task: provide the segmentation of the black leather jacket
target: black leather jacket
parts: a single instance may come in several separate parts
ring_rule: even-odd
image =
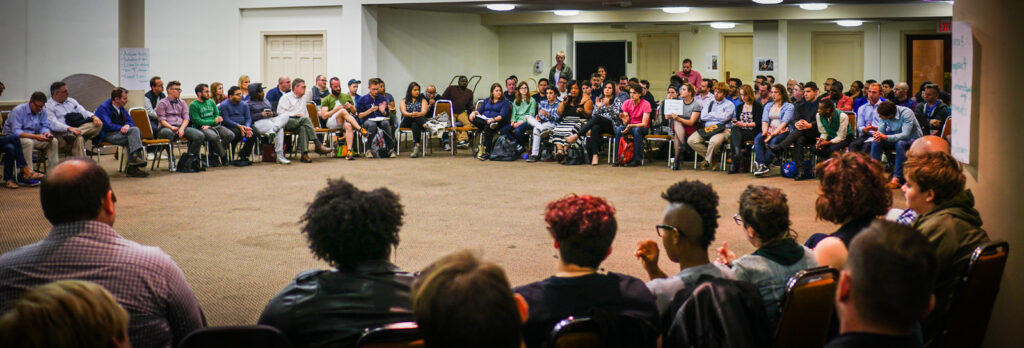
[[[414,278],[413,274],[400,271],[395,265],[383,260],[363,262],[352,271],[336,271],[312,270],[303,272],[268,303],[259,319],[259,323],[276,327],[288,337],[293,347],[354,347],[363,329],[396,322],[413,321],[410,298],[410,288]]]

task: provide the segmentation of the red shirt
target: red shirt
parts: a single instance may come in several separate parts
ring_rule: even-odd
[[[678,71],[676,75],[698,88],[699,88],[702,80],[702,77],[700,73],[694,70],[691,70],[689,75],[685,75],[682,71]]]
[[[638,105],[634,105],[632,99],[629,99],[624,102],[621,109],[629,115],[629,124],[641,124],[643,121],[643,117],[644,113],[651,113],[651,107],[649,103],[645,100],[641,99]],[[647,125],[643,125],[646,127]]]

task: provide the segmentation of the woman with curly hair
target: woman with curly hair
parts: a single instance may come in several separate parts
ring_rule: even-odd
[[[741,195],[739,201],[739,212],[733,216],[735,223],[743,229],[750,243],[757,248],[752,254],[737,258],[725,243],[718,249],[719,257],[718,262],[730,266],[735,275],[735,279],[752,283],[758,286],[766,308],[766,312],[771,323],[769,327],[775,327],[789,278],[802,270],[819,266],[811,249],[798,244],[792,231],[787,196],[778,188],[749,185]]]
[[[258,323],[273,326],[285,334],[294,346],[309,347],[353,347],[364,328],[413,320],[410,299],[410,288],[415,276],[400,270],[387,260],[399,242],[398,232],[403,223],[404,210],[396,194],[385,188],[379,188],[372,191],[362,191],[343,179],[328,180],[328,186],[319,192],[301,219],[302,230],[315,257],[331,265],[334,270],[310,270],[301,273],[267,304]]]
[[[817,218],[841,225],[839,229],[830,235],[818,233],[809,237],[805,245],[815,250],[818,263],[842,270],[845,263],[848,248],[854,237],[865,228],[877,217],[886,214],[892,203],[892,194],[885,186],[888,181],[880,163],[863,154],[850,152],[843,154],[818,164],[814,172],[819,179],[819,195],[815,204]]]

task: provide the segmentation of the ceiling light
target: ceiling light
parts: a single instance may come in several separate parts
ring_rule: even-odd
[[[514,9],[516,5],[512,4],[487,4],[486,7],[491,10],[494,11],[510,11]]]
[[[731,29],[735,27],[736,25],[735,23],[723,22],[714,22],[710,23],[711,28],[720,29]]]
[[[836,21],[836,22],[839,26],[846,27],[854,27],[861,26],[864,22],[860,20],[838,20],[840,21]]]
[[[782,2],[784,0],[753,0],[753,2],[760,4],[777,4]]]
[[[579,14],[581,12],[578,10],[555,10],[552,12],[556,15],[561,16],[574,16]]]
[[[689,12],[691,8],[689,7],[664,7],[666,8],[662,8],[662,11],[673,14],[680,14]]]
[[[804,10],[815,11],[820,10],[824,10],[828,8],[828,4],[822,3],[803,3],[805,4],[800,4],[799,7]]]

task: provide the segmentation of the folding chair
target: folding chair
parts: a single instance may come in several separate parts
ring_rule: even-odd
[[[400,322],[378,327],[365,329],[356,344],[356,348],[404,348],[425,347],[424,341],[418,330],[418,325],[414,322]]]
[[[950,142],[952,122],[952,117],[950,116],[951,117],[947,117],[940,132],[940,136],[948,142]]]
[[[143,147],[147,149],[152,147],[167,148],[169,162],[168,171],[174,171],[175,162],[173,154],[171,141],[167,139],[156,139],[150,123],[148,115],[145,109],[140,107],[135,107],[128,110],[133,121],[140,131]],[[154,153],[154,159],[150,170],[157,168],[162,157],[159,150]]]
[[[330,129],[324,128],[321,125],[319,114],[319,110],[315,104],[310,102],[306,104],[307,110],[308,115],[311,120],[314,127],[314,130],[317,135],[323,134],[325,138],[325,143],[333,147],[333,137],[329,137],[332,132]]]
[[[576,318],[571,316],[562,320],[555,325],[551,334],[551,347],[556,348],[582,348],[603,347],[598,326],[589,318]]]
[[[649,134],[644,136],[644,139],[647,144],[647,148],[650,149],[653,142],[664,142],[668,144],[668,157],[667,166],[671,169],[671,161],[674,149],[674,141],[672,136],[667,134],[651,135]]]
[[[839,271],[826,266],[799,271],[788,282],[774,338],[776,347],[820,347],[825,345],[834,307],[835,290],[838,284]]]
[[[435,105],[434,116],[448,114],[449,126],[444,129],[445,132],[449,133],[449,143],[451,150],[451,155],[455,156],[457,151],[456,140],[456,134],[463,131],[472,133],[478,131],[473,125],[462,125],[456,121],[451,101],[442,99],[437,101]]]
[[[290,344],[285,336],[280,331],[273,327],[264,325],[252,325],[248,326],[226,326],[201,328],[191,332],[179,343],[178,348],[234,347],[267,348],[289,348]]]
[[[1010,247],[1006,241],[991,241],[977,246],[971,256],[968,268],[957,289],[945,328],[935,342],[945,342],[946,347],[977,347],[981,345],[986,332],[995,300],[998,294]]]
[[[396,128],[396,152],[399,156],[401,153],[401,143],[407,139],[412,133],[412,128],[402,127],[404,128]],[[424,146],[430,147],[430,135],[429,130],[423,129],[421,139],[426,143]],[[436,106],[435,108],[435,114],[436,112]],[[402,123],[399,121],[399,125]],[[402,117],[404,120],[404,115]]]

